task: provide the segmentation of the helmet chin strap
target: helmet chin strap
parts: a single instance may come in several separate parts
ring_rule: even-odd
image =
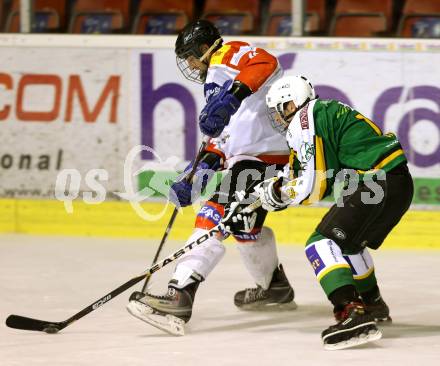
[[[199,61],[203,62],[213,51],[222,41],[222,38],[218,38],[204,54],[200,57]]]
[[[285,121],[289,123],[290,123],[293,118],[293,117],[297,111],[297,110],[293,112],[284,117]]]
[[[311,101],[310,97],[309,99],[308,97],[305,102],[301,105],[293,112],[284,117],[284,118],[286,121],[286,122],[290,123],[294,116],[297,112],[298,111],[304,107],[307,103]]]
[[[210,55],[218,46],[223,41],[222,38],[218,38],[209,48],[199,59],[199,61],[205,65],[205,70],[201,70],[200,73],[200,81],[205,82],[206,77],[208,68],[209,66],[209,61],[207,60]]]

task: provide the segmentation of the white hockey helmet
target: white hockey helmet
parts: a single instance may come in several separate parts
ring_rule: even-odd
[[[286,76],[277,80],[270,88],[266,96],[266,104],[268,109],[268,113],[272,123],[272,126],[280,133],[285,134],[290,123],[293,118],[295,113],[311,100],[316,99],[315,91],[309,80],[303,76]],[[296,107],[296,111],[285,116],[285,104],[292,100]]]

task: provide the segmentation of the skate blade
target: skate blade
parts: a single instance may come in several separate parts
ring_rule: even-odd
[[[141,303],[137,301],[130,301],[126,307],[128,312],[135,317],[151,325],[172,335],[177,336],[181,336],[185,335],[184,326],[185,322],[181,319],[174,316],[170,314],[164,315],[158,313],[152,308],[145,304]]]
[[[334,350],[338,350],[350,348],[378,340],[382,337],[382,332],[378,329],[370,330],[368,334],[362,334],[358,337],[352,338],[346,341],[341,342],[334,344],[324,344],[324,349],[332,351]]]
[[[256,304],[238,306],[239,310],[250,311],[259,311],[263,312],[268,311],[266,312],[277,311],[291,311],[297,309],[297,305],[293,299],[291,302],[285,303],[271,303],[255,305]]]

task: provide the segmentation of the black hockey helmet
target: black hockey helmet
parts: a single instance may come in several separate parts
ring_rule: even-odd
[[[204,44],[208,45],[209,47],[213,45],[216,40],[221,39],[219,31],[214,24],[207,20],[201,19],[187,24],[178,35],[175,45],[175,52],[177,57],[184,59],[191,55],[199,58],[203,55],[200,47]]]
[[[200,83],[204,83],[206,78],[207,70],[207,64],[204,58],[204,53],[201,48],[204,44],[211,48],[205,53],[208,55],[214,52],[221,47],[223,41],[218,30],[213,23],[206,20],[201,19],[196,21],[188,23],[179,34],[176,41],[175,46],[176,61],[179,68],[186,79]],[[191,68],[187,60],[191,55],[204,63],[204,66],[197,69],[195,67]]]

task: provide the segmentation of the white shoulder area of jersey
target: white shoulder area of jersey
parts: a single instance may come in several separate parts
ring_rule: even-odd
[[[296,112],[294,117],[289,126],[286,134],[286,138],[289,146],[290,147],[295,150],[299,149],[307,134],[308,135],[314,135],[315,131],[313,111],[316,101],[316,99],[308,103],[302,108]]]
[[[234,80],[235,78],[239,73],[239,71],[229,67],[226,65],[221,64],[217,65],[214,65],[209,67],[205,83],[212,83],[212,82],[216,83],[221,86],[225,81],[230,79]]]

